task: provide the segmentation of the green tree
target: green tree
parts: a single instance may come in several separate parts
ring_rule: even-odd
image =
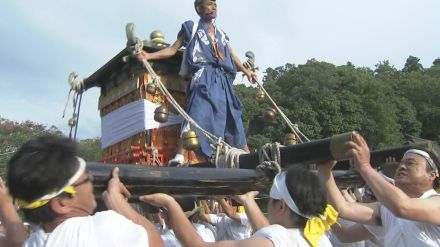
[[[4,176],[7,162],[13,154],[13,153],[17,151],[20,146],[29,140],[40,136],[47,135],[62,135],[62,132],[54,126],[48,127],[42,124],[36,123],[28,120],[28,121],[21,122],[11,121],[0,117],[0,174],[3,178]]]
[[[420,59],[414,56],[409,56],[407,59],[403,69],[402,70],[403,72],[407,72],[409,73],[414,72],[418,72],[423,71],[423,66],[419,63]]]
[[[427,126],[420,118],[419,108],[415,107],[408,94],[403,91],[405,79],[411,77],[420,78],[424,72],[422,71],[410,73],[400,72],[386,60],[377,65],[375,70],[363,67],[356,67],[351,63],[341,66],[336,66],[332,64],[311,59],[306,64],[297,66],[289,63],[284,66],[267,69],[264,79],[264,87],[292,122],[297,123],[301,131],[311,139],[325,138],[335,134],[355,130],[359,131],[365,135],[373,149],[393,145],[398,145],[404,142],[405,134],[417,135],[422,133],[422,125]],[[264,123],[260,117],[262,112],[270,105],[268,101],[256,102],[252,97],[250,91],[240,86],[241,97],[245,107],[245,112],[251,108],[251,112],[245,113],[247,122],[248,145],[257,149],[264,142],[282,141],[284,134],[291,131],[279,116],[271,123]],[[433,130],[432,125],[427,128]]]
[[[101,157],[101,141],[99,137],[95,137],[95,138],[84,139],[79,141],[79,156],[83,158],[84,160],[89,161],[98,161]]]

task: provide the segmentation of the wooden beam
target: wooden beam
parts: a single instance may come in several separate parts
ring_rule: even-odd
[[[94,186],[95,194],[99,195],[105,190],[112,171],[114,167],[119,167],[121,180],[132,194],[134,196],[155,193],[164,193],[182,196],[198,196],[223,195],[231,195],[242,194],[254,190],[260,191],[261,195],[268,195],[272,184],[273,174],[254,170],[244,169],[199,168],[178,167],[163,167],[141,166],[130,164],[109,164],[90,162],[86,165],[88,170],[94,177]],[[337,184],[343,187],[360,186],[365,184],[359,175],[353,171],[333,171]]]
[[[162,192],[162,193],[182,195],[229,195],[242,194],[251,190],[268,191],[272,183],[272,177],[268,174],[256,170],[238,169],[195,168],[160,167],[129,165],[122,164],[116,165],[112,164],[94,163],[88,163],[88,169],[94,177],[94,182],[95,194],[99,194],[104,191],[107,185],[112,169],[117,166],[120,170],[120,179],[132,194],[139,195]]]

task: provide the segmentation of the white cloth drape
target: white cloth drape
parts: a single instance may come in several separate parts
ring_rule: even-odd
[[[168,121],[165,123],[159,123],[154,120],[154,111],[159,106],[148,100],[139,100],[125,105],[108,114],[101,119],[101,148],[104,149],[142,131],[157,128],[168,126],[182,123],[183,119],[180,115],[169,113]]]

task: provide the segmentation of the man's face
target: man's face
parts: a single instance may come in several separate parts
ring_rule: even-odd
[[[401,161],[399,166],[396,171],[394,179],[395,179],[395,183],[397,187],[406,186],[423,186],[423,187],[427,186],[432,187],[432,183],[434,178],[431,171],[427,171],[427,162],[425,158],[417,154],[408,153]]]
[[[87,172],[84,172],[80,178],[75,182],[71,185],[75,188],[76,192],[75,196],[71,199],[72,201],[72,207],[76,207],[75,208],[88,213],[88,214],[92,214],[97,205],[93,191],[93,185],[92,183],[93,179],[92,175]]]
[[[217,6],[216,2],[212,1],[205,1],[200,5],[199,10],[200,10],[199,14],[201,17],[202,18],[206,20],[211,20],[216,18],[217,14]]]

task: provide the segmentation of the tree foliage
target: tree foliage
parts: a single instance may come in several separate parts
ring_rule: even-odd
[[[12,157],[13,153],[17,151],[21,145],[30,140],[41,136],[54,135],[59,136],[64,134],[59,129],[54,126],[48,127],[42,124],[33,122],[29,120],[22,122],[11,121],[4,118],[0,117],[0,176],[4,177],[6,167],[8,160]],[[96,161],[101,157],[100,142],[100,138],[92,138],[79,141],[79,155],[88,161]]]
[[[17,151],[20,146],[29,140],[40,136],[47,135],[62,135],[62,132],[54,126],[48,127],[42,124],[33,122],[29,120],[22,122],[11,121],[4,118],[0,117],[0,174],[3,178],[7,162],[15,151]]]
[[[377,64],[375,69],[356,67],[350,62],[342,66],[336,66],[332,64],[311,59],[304,65],[287,64],[284,66],[267,69],[263,82],[266,89],[277,104],[281,108],[291,121],[298,124],[301,131],[311,139],[325,138],[332,135],[355,130],[362,133],[373,148],[378,148],[394,145],[401,145],[405,140],[407,134],[437,141],[440,139],[440,130],[436,127],[440,119],[440,97],[437,96],[440,91],[440,64],[435,60],[431,68],[424,69],[420,64],[417,57],[409,56],[404,67],[400,72],[386,60]],[[262,121],[260,117],[265,109],[270,106],[268,99],[258,103],[255,98],[256,88],[237,85],[236,89],[245,106],[245,112],[243,117],[250,147],[257,148],[267,142],[282,141],[285,134],[291,131],[278,114],[274,122],[268,124]]]
[[[84,160],[89,161],[98,161],[101,157],[101,139],[97,137],[93,138],[85,139],[79,141],[79,156],[83,158]]]

